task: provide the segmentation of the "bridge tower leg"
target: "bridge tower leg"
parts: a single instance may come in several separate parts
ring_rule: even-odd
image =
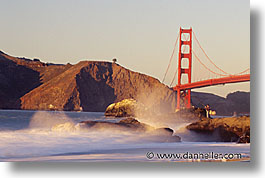
[[[177,85],[179,86],[185,83],[182,83],[182,75],[188,75],[188,81],[185,82],[187,83],[191,83],[191,79],[192,59],[192,28],[188,29],[184,29],[180,28],[179,48],[178,67],[178,83]],[[190,108],[191,106],[191,91],[190,89],[186,90],[183,90],[177,89],[177,109],[180,109],[181,107]],[[188,66],[182,66],[182,60],[188,60]],[[181,106],[181,97],[184,97],[184,106]],[[184,39],[184,34],[188,35],[188,40]],[[187,54],[186,50],[184,52],[184,49],[188,49],[189,49]]]

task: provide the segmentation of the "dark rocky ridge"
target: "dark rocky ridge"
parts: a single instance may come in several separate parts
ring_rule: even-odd
[[[37,87],[41,84],[39,72],[23,65],[18,65],[17,61],[18,61],[20,61],[19,59],[16,61],[12,58],[8,56],[3,53],[0,53],[0,108],[14,108],[19,109],[20,107],[19,98],[33,89]]]
[[[0,108],[7,109],[20,109],[21,107],[20,97],[21,97],[35,88],[46,82],[68,69],[72,65],[53,65],[44,63],[36,60],[32,60],[24,58],[18,58],[10,56],[0,51]]]

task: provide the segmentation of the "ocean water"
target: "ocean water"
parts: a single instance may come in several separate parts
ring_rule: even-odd
[[[206,161],[218,161],[212,159],[198,158],[189,157],[184,159],[183,155],[192,153],[201,154],[241,154],[241,159],[230,159],[237,161],[250,161],[250,144],[244,144],[217,142],[214,142],[210,140],[216,135],[201,135],[186,130],[185,127],[190,122],[181,123],[177,122],[164,125],[174,129],[175,134],[181,136],[182,141],[175,143],[161,143],[148,139],[145,134],[126,132],[128,131],[120,131],[113,129],[104,129],[94,130],[84,129],[78,122],[89,120],[98,121],[118,122],[121,119],[111,118],[106,118],[102,112],[73,112],[39,111],[0,110],[0,161],[55,161],[72,162],[76,161],[80,162],[93,161]],[[182,154],[181,158],[177,157],[172,157],[160,158],[161,153],[169,155],[176,154]],[[222,159],[218,158],[219,161],[229,161],[226,159]]]

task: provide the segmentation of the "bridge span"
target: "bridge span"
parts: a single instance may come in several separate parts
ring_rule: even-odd
[[[247,74],[243,75],[238,75],[226,77],[219,78],[213,79],[211,79],[189,83],[178,85],[172,88],[175,90],[184,90],[200,88],[205,87],[218,85],[222,85],[230,83],[233,83],[246,82],[250,81],[250,74]]]

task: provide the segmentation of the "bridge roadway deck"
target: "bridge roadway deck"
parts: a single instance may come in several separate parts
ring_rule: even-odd
[[[192,89],[206,87],[211,86],[224,84],[231,83],[245,82],[250,81],[250,74],[246,74],[244,75],[232,75],[228,77],[224,77],[220,78],[206,80],[190,83],[179,85],[177,85],[172,89],[176,90],[181,89],[179,90]]]

